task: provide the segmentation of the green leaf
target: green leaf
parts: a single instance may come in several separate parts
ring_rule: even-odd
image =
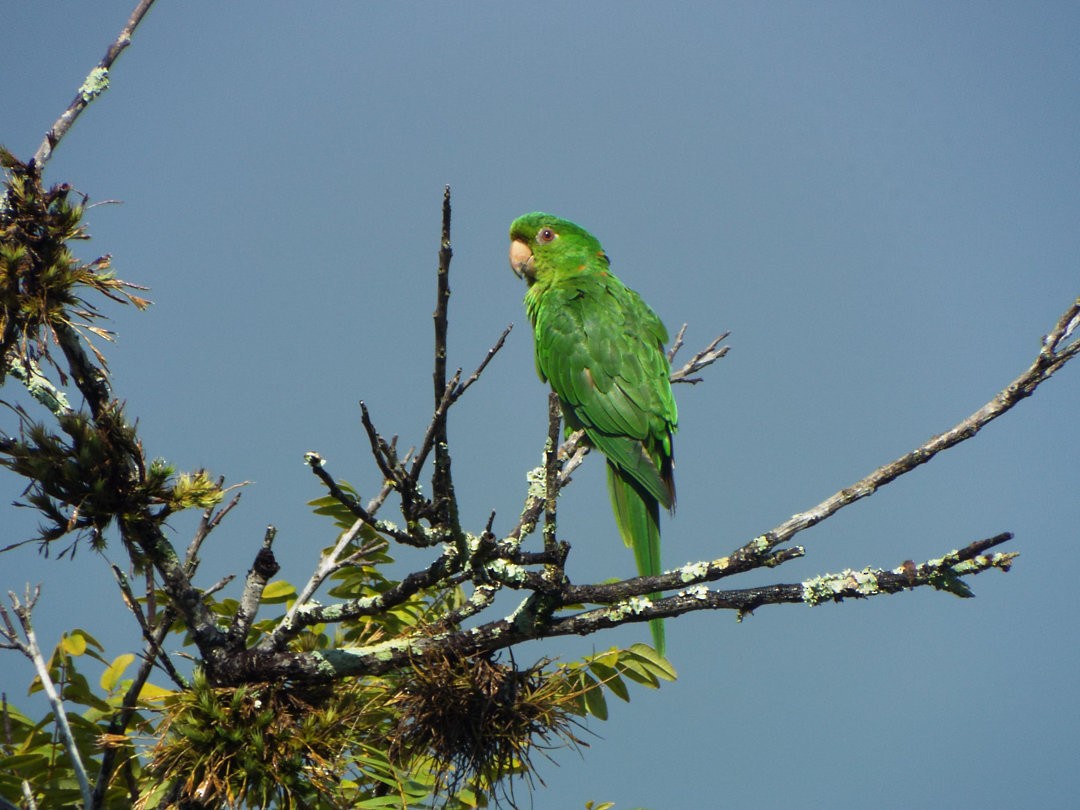
[[[635,656],[629,655],[620,658],[618,666],[619,671],[627,678],[635,682],[646,686],[650,688],[659,688],[659,680],[642,661]]]
[[[112,707],[104,700],[93,693],[85,676],[75,670],[73,666],[68,670],[68,682],[62,687],[61,696],[64,700],[81,705],[91,707],[106,712],[112,711]]]
[[[582,673],[582,679],[585,689],[583,697],[589,713],[601,720],[607,720],[608,716],[607,704],[603,692],[599,687],[598,682],[589,675]]]
[[[94,636],[85,630],[80,628],[76,628],[71,631],[70,636],[78,635],[84,640],[86,647],[84,653],[90,657],[104,664],[109,664],[102,655],[105,648]]]
[[[599,680],[604,686],[625,702],[629,702],[630,698],[626,685],[615,668],[594,660],[588,664],[590,670]]]
[[[29,772],[21,775],[25,777],[44,769],[50,764],[50,756],[43,754],[24,753],[4,757],[0,757],[0,767],[7,771],[13,771],[23,768],[28,768]],[[55,752],[49,750],[50,754]]]
[[[676,680],[677,674],[673,666],[669,661],[650,646],[642,643],[636,643],[630,647],[629,651],[648,664],[649,670],[662,679],[670,681]]]
[[[102,675],[99,682],[101,688],[108,692],[112,692],[116,687],[123,673],[135,658],[134,654],[126,653],[116,657]]]
[[[278,580],[267,585],[263,591],[262,598],[262,602],[266,604],[283,602],[296,597],[296,589],[294,585],[284,580]]]
[[[140,691],[138,698],[141,701],[162,701],[176,694],[175,691],[147,682],[143,686]]]
[[[87,646],[86,638],[80,633],[76,631],[71,634],[65,634],[60,643],[60,645],[66,654],[73,656],[81,656],[86,652]]]

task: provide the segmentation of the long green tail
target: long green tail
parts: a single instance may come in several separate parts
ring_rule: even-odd
[[[659,504],[656,498],[613,464],[608,462],[608,486],[617,525],[625,544],[633,548],[639,575],[648,576],[662,574],[660,550]],[[656,650],[661,655],[665,655],[665,635],[663,619],[650,620],[650,628]],[[661,593],[648,594],[651,599],[660,599]]]

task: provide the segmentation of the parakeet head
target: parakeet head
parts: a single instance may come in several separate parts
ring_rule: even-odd
[[[510,265],[515,274],[526,279],[530,285],[549,272],[573,272],[595,266],[598,258],[606,268],[608,260],[598,240],[578,225],[550,214],[539,212],[534,212],[518,217],[512,224],[510,230]]]

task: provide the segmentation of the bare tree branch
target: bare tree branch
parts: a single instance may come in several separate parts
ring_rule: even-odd
[[[677,594],[653,602],[643,597],[631,597],[605,606],[566,616],[547,617],[549,605],[531,595],[510,616],[466,630],[429,633],[397,637],[368,646],[294,653],[260,647],[230,661],[230,674],[237,679],[293,678],[306,683],[327,682],[344,676],[377,675],[408,666],[423,654],[436,650],[467,654],[495,651],[537,638],[576,634],[584,635],[626,623],[638,623],[700,610],[731,610],[744,615],[763,605],[791,603],[809,604],[886,594],[927,586],[965,596],[954,584],[961,578],[995,568],[1007,571],[1016,554],[982,554],[989,546],[1004,542],[1012,536],[1003,534],[917,566],[907,562],[892,570],[868,569],[825,575],[801,583],[714,592],[701,585],[689,585]],[[318,608],[323,621],[336,621],[341,617],[334,608]],[[638,587],[652,587],[648,578],[638,578]]]
[[[800,583],[771,585],[740,590],[712,591],[702,585],[691,586],[674,595],[653,602],[640,597],[631,597],[603,608],[586,611],[555,621],[546,629],[551,635],[586,634],[628,622],[642,622],[657,618],[667,618],[700,610],[735,610],[741,617],[764,605],[775,604],[800,604],[817,605],[827,601],[840,602],[847,598],[865,598],[928,586],[960,596],[972,595],[961,579],[992,569],[1008,571],[1017,553],[982,554],[987,549],[1012,539],[1012,534],[1004,533],[916,566],[908,561],[891,570],[866,568],[861,571],[846,570],[835,574],[826,574]]]
[[[454,546],[447,546],[442,554],[425,570],[411,573],[391,588],[374,596],[359,598],[328,606],[319,605],[309,602],[290,611],[271,635],[258,644],[260,650],[281,649],[288,640],[296,636],[303,628],[314,624],[338,622],[365,616],[376,615],[402,603],[422,590],[436,586],[456,584],[451,578],[460,568],[457,551]]]
[[[234,650],[243,648],[249,631],[256,615],[267,583],[280,569],[272,550],[272,545],[277,531],[274,526],[268,526],[264,536],[263,544],[246,576],[243,591],[235,614],[227,635],[229,646]]]
[[[49,159],[56,146],[90,102],[107,89],[109,81],[108,72],[117,58],[131,43],[133,33],[153,4],[155,0],[140,0],[114,42],[110,45],[102,59],[86,78],[74,99],[48,131],[32,160],[32,165],[40,169]]]
[[[391,537],[400,543],[421,547],[433,545],[422,537],[419,541],[412,535],[402,531],[388,521],[375,518],[373,514],[348,493],[344,491],[325,468],[327,462],[317,453],[310,451],[305,454],[305,461],[315,474],[326,486],[331,496],[345,507],[361,522],[361,526],[368,525],[380,533]],[[361,402],[365,425],[370,427],[370,433],[373,437],[373,450],[378,461],[380,455],[374,449],[375,441],[386,445],[374,430],[367,415],[366,406]],[[384,473],[394,476],[401,475],[401,466],[394,457],[393,462],[382,465]],[[395,489],[397,484],[403,485],[407,491],[414,492],[403,478],[388,478]],[[381,504],[384,494],[375,504]],[[410,519],[411,515],[407,513],[405,518]]]
[[[1080,352],[1080,339],[1069,341],[1080,322],[1080,297],[1063,314],[1043,341],[1039,353],[1029,367],[986,404],[954,426],[892,462],[877,469],[862,479],[838,492],[809,510],[796,514],[753,542],[763,539],[769,549],[786,542],[798,533],[819,523],[843,508],[874,493],[877,489],[927,462],[939,453],[973,437],[985,425],[1007,412],[1022,400],[1029,396],[1067,362]]]
[[[669,380],[673,383],[680,383],[697,384],[703,378],[690,376],[707,367],[726,355],[729,349],[728,345],[720,348],[719,344],[729,336],[731,332],[724,332],[713,340],[710,344],[696,354],[681,368],[672,372]],[[668,354],[669,362],[673,359],[681,345],[686,328],[685,324],[678,334],[676,340]]]
[[[359,563],[364,556],[384,550],[388,544],[381,540],[367,543],[343,560],[341,555],[356,542],[362,530],[371,524],[360,518],[346,531],[342,533],[334,547],[322,557],[315,571],[301,591],[284,617],[267,640],[268,645],[283,646],[287,638],[294,637],[299,630],[308,625],[297,622],[296,618],[298,613],[309,605],[314,594],[326,579],[346,564]],[[385,496],[381,493],[369,506],[376,505]]]
[[[178,688],[186,687],[186,681],[177,671],[169,658],[160,648],[165,634],[175,618],[175,613],[171,608],[167,608],[160,621],[152,626],[151,621],[144,613],[135,597],[125,574],[114,564],[111,568],[121,592],[125,605],[134,616],[142,634],[146,647],[145,658],[152,664],[158,660]]]
[[[185,554],[184,567],[185,573],[189,579],[193,577],[198,567],[199,561],[198,553],[203,543],[212,531],[218,527],[226,515],[234,509],[239,503],[242,492],[237,492],[225,505],[217,509],[209,508],[204,511],[198,527],[189,544]],[[229,489],[246,485],[251,482],[246,481],[229,488]],[[219,479],[219,485],[223,484],[223,479]]]
[[[551,391],[548,396],[548,417],[549,427],[547,440],[545,446],[544,467],[545,471],[544,484],[544,520],[543,541],[545,552],[553,552],[557,547],[557,502],[559,491],[559,462],[558,447],[562,412],[558,395]],[[549,574],[554,576],[562,573],[549,570]]]
[[[431,421],[418,451],[413,458],[408,476],[414,482],[418,481],[421,470],[432,448],[437,446],[440,430],[445,430],[445,420],[450,407],[477,381],[490,362],[503,346],[507,337],[513,328],[511,324],[506,327],[475,370],[464,382],[460,382],[461,369],[457,370],[445,387],[442,395],[438,401]]]
[[[450,294],[449,272],[452,255],[451,238],[451,201],[450,186],[445,186],[442,210],[442,226],[437,278],[437,300],[433,317],[435,329],[435,364],[433,376],[435,417],[434,422],[433,442],[435,458],[432,480],[432,495],[438,522],[445,525],[454,538],[462,536],[451,470],[452,463],[449,450],[446,413],[450,403],[444,404],[460,377],[460,370],[455,374],[453,383],[449,387],[446,378],[448,347],[447,341],[448,323],[448,310]]]

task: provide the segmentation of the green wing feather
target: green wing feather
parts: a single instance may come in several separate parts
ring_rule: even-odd
[[[641,298],[608,272],[606,258],[599,256],[592,267],[583,264],[572,273],[531,288],[527,305],[535,327],[537,369],[561,398],[569,429],[583,428],[590,442],[607,457],[609,490],[618,527],[625,544],[633,548],[640,576],[661,574],[659,507],[674,508],[675,498],[672,457],[672,437],[677,421],[677,410],[668,379],[670,368],[662,347],[668,336],[663,324]],[[651,622],[656,647],[663,653],[664,638],[662,621]]]

